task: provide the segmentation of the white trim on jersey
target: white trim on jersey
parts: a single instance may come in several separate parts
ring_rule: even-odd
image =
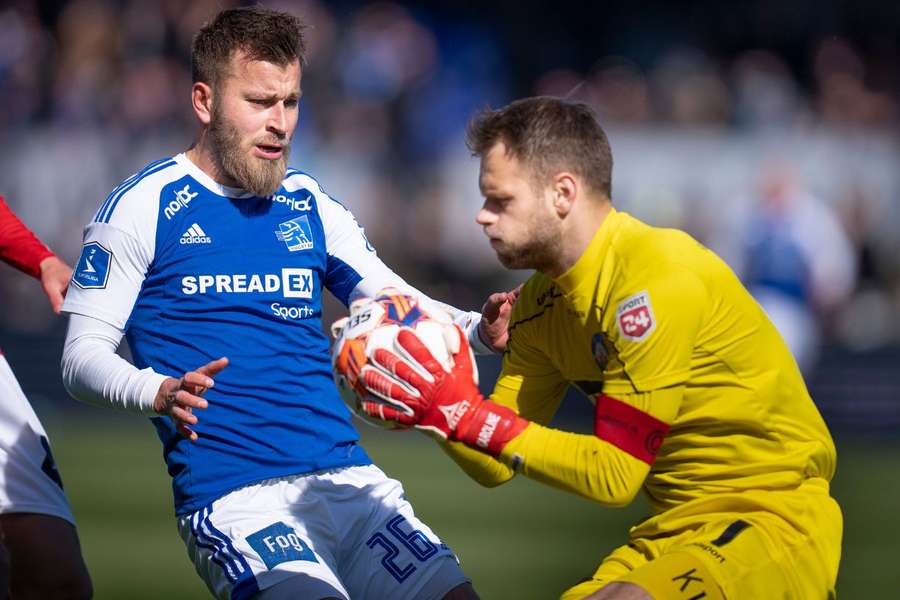
[[[234,199],[253,198],[253,194],[242,189],[224,185],[217,182],[188,158],[185,153],[180,153],[173,158],[177,164],[183,168],[188,174],[209,190],[221,196]]]
[[[70,289],[62,308],[63,312],[81,314],[103,320],[122,331],[134,305],[150,264],[154,258],[159,207],[159,190],[168,183],[184,175],[184,170],[178,167],[177,161],[171,161],[168,166],[151,171],[146,175],[137,178],[121,192],[110,196],[115,203],[105,202],[106,208],[101,210],[103,222],[90,222],[85,229],[83,239],[84,244],[95,242],[109,252],[108,279],[103,293],[84,294],[74,286]]]

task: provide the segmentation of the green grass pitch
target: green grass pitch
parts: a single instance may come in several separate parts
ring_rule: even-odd
[[[363,426],[364,443],[378,465],[390,475],[401,480],[417,512],[456,552],[484,600],[515,597],[521,600],[551,598],[592,571],[606,552],[624,542],[627,527],[647,513],[642,500],[625,509],[610,509],[520,478],[492,491],[473,483],[429,440],[416,433],[387,433]],[[172,518],[170,483],[162,461],[160,445],[150,424],[141,418],[90,411],[97,419],[48,420],[47,425],[66,488],[76,513],[84,553],[92,574],[98,600],[159,598],[184,599],[209,597],[207,591],[190,564]],[[900,442],[839,440],[839,472],[833,487],[845,513],[845,535],[838,591],[842,599],[883,597],[885,592],[900,590],[900,517],[897,510],[900,490]]]

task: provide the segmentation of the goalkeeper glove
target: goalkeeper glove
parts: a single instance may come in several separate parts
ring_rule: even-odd
[[[496,457],[507,443],[522,432],[529,423],[512,410],[484,398],[479,391],[475,382],[473,359],[466,337],[458,327],[453,325],[454,333],[459,339],[457,351],[452,353],[453,365],[448,371],[434,358],[412,329],[402,328],[397,335],[395,346],[400,355],[383,348],[376,349],[370,358],[379,368],[364,366],[361,373],[363,384],[369,392],[407,410],[364,402],[361,408],[371,417],[397,421],[433,433],[451,441],[458,441]]]

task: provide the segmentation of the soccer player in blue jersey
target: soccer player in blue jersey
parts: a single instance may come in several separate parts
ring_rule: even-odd
[[[80,400],[150,415],[160,438],[173,486],[178,528],[199,574],[217,598],[303,599],[466,599],[478,598],[449,548],[414,514],[399,485],[371,463],[332,382],[328,341],[321,329],[321,295],[325,288],[346,304],[358,296],[372,296],[387,285],[412,290],[378,259],[350,212],[330,197],[310,175],[287,167],[288,150],[297,121],[304,50],[301,21],[287,14],[256,7],[222,11],[196,35],[192,50],[192,106],[201,126],[196,143],[184,153],[152,163],[114,189],[84,231],[84,245],[63,310],[71,315],[63,360],[64,379],[71,394]],[[476,345],[480,342],[478,314],[453,310],[455,318]],[[134,366],[114,353],[123,335],[127,335]]]

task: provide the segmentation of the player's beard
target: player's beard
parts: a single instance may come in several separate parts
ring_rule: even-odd
[[[290,148],[290,139],[267,139],[254,141],[254,145],[272,143],[283,146],[282,155],[274,160],[248,156],[241,145],[241,138],[237,128],[222,115],[221,111],[214,107],[212,111],[209,133],[213,149],[220,167],[225,175],[236,181],[241,188],[257,196],[271,196],[278,190],[285,176]]]
[[[528,235],[525,241],[517,243],[511,243],[499,238],[494,238],[500,240],[493,247],[500,263],[508,269],[533,269],[544,272],[556,264],[558,252],[562,241],[561,230],[541,220],[537,215],[532,215],[532,219],[527,228]]]

